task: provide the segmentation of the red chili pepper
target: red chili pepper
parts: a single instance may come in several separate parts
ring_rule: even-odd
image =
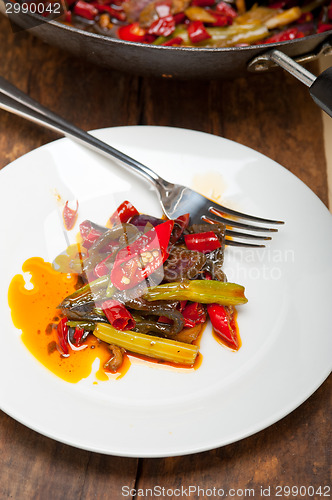
[[[91,5],[93,5],[98,11],[103,12],[107,12],[111,17],[123,22],[126,20],[126,16],[123,10],[117,10],[113,8],[108,5],[101,4],[96,2],[92,2]]]
[[[78,0],[74,7],[73,12],[77,15],[89,20],[94,20],[94,19],[98,13],[98,11],[93,5],[82,0]]]
[[[198,324],[206,322],[206,312],[202,304],[196,302],[187,304],[187,301],[181,301],[183,304],[178,307],[178,308],[182,314],[185,321],[184,326],[186,328],[191,328]],[[171,319],[165,316],[160,316],[158,321],[165,323],[172,323]]]
[[[114,255],[112,254],[110,255],[109,255],[97,264],[94,269],[94,272],[97,277],[101,277],[107,275],[109,272],[110,271],[106,264],[106,262]]]
[[[294,27],[283,31],[263,41],[262,43],[274,43],[291,40],[304,37],[304,34],[295,27]]]
[[[147,250],[155,248],[159,248],[162,253],[167,253],[167,248],[171,233],[174,226],[174,220],[167,220],[167,221],[160,223],[150,230],[142,235],[142,236],[130,245],[122,249],[118,252],[116,260],[121,261],[126,259],[131,256],[133,257],[138,255]]]
[[[197,6],[204,7],[213,6],[215,4],[215,0],[192,0],[191,5],[193,6]]]
[[[192,43],[197,43],[207,39],[211,38],[211,36],[207,31],[204,25],[201,21],[194,21],[189,24],[189,25],[187,29],[189,37]]]
[[[328,8],[328,19],[332,21],[332,2],[331,2]]]
[[[183,41],[184,40],[180,37],[175,37],[161,44],[163,46],[169,46],[182,45]]]
[[[186,16],[184,12],[180,12],[178,13],[173,15],[173,16],[176,26],[177,24],[181,24],[186,20]]]
[[[185,322],[184,326],[189,328],[193,327],[198,324],[203,323],[206,321],[206,312],[204,307],[202,304],[195,302],[186,305],[183,310],[182,314],[185,320]]]
[[[184,300],[180,301],[177,307],[177,309],[181,312],[183,311],[186,306],[186,305],[188,301],[187,300]]]
[[[306,12],[308,13],[304,13],[297,19],[296,24],[300,24],[309,23],[313,21],[314,17],[312,13],[313,12]]]
[[[72,12],[70,11],[66,11],[65,14],[64,22],[67,23],[71,24],[72,22]]]
[[[322,23],[318,25],[317,33],[321,33],[332,30],[332,24],[326,24]]]
[[[76,208],[75,210],[71,209],[68,205],[68,201],[67,200],[63,210],[63,216],[65,228],[69,231],[69,230],[73,229],[74,226],[76,222],[78,213],[78,209],[79,205],[77,200],[76,203]]]
[[[126,40],[129,42],[141,42],[145,41],[146,30],[143,28],[141,28],[138,22],[134,22],[136,23],[126,24],[125,26],[121,26],[118,30],[118,37],[122,40]]]
[[[144,234],[132,244],[121,250],[117,254],[111,274],[111,280],[114,286],[121,290],[131,288],[145,279],[163,264],[168,256],[167,248],[169,243],[170,236],[174,225],[174,221],[170,220],[157,226]]]
[[[233,22],[233,18],[224,14],[220,14],[215,12],[216,11],[209,11],[210,14],[215,18],[215,22],[213,23],[208,23],[211,24],[213,26],[219,26],[219,27],[231,25]]]
[[[88,236],[90,232],[93,227],[91,221],[87,220],[84,220],[79,226],[81,236],[83,240]]]
[[[239,347],[239,341],[236,330],[235,321],[233,315],[229,315],[226,311],[225,307],[219,304],[209,304],[207,307],[208,314],[212,324],[215,333],[233,349],[237,350]]]
[[[165,316],[161,316],[158,318],[158,322],[167,323],[167,324],[171,324],[174,322],[171,319]]]
[[[284,8],[287,2],[284,0],[279,0],[281,1],[277,1],[269,5],[269,8],[274,9],[278,9],[276,10],[282,9]]]
[[[138,22],[136,22],[123,26],[121,26],[118,30],[118,37],[123,40],[135,42],[141,42],[145,41],[146,31],[145,29],[141,28]]]
[[[158,36],[164,36],[166,37],[170,35],[174,32],[175,28],[175,21],[173,15],[169,15],[165,17],[161,17],[154,21],[150,26],[148,30],[148,34]]]
[[[108,320],[113,327],[119,330],[130,330],[134,328],[136,323],[130,312],[126,308],[125,306],[116,300],[110,299],[102,303],[102,308]]]
[[[63,317],[59,322],[57,326],[57,330],[58,342],[63,354],[67,355],[69,354],[68,347],[68,328],[67,321],[68,321],[67,317]]]
[[[223,1],[222,1],[218,3],[216,7],[216,12],[227,16],[232,18],[236,18],[238,15],[235,9],[233,9],[230,5]]]
[[[103,233],[103,232],[93,227],[92,223],[88,220],[85,220],[80,224],[79,229],[80,227],[80,232],[83,242],[82,244],[84,248],[89,249],[99,238]]]
[[[188,227],[190,218],[190,214],[189,213],[178,217],[178,218],[174,220],[174,225],[170,240],[170,244],[174,244],[181,236],[186,228]]]
[[[124,201],[124,202],[120,204],[120,205],[112,215],[109,220],[110,225],[116,225],[120,223],[125,223],[131,220],[131,218],[137,215],[139,215],[139,213],[136,208],[132,205],[132,203],[128,201]]]
[[[147,33],[143,41],[141,42],[144,43],[149,44],[153,43],[156,39],[156,37],[157,36],[153,35]]]
[[[84,334],[84,328],[76,327],[75,330],[73,337],[75,341],[76,346],[79,346],[81,342],[82,338]]]
[[[209,232],[190,234],[184,236],[186,245],[189,250],[195,250],[204,253],[208,253],[216,249],[221,247],[221,243],[216,235],[213,231],[207,231]]]

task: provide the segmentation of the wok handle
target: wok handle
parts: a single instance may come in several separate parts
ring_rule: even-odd
[[[294,76],[307,86],[309,87],[309,92],[315,103],[331,117],[332,117],[332,67],[329,68],[322,73],[317,77],[284,53],[277,50],[273,50],[267,54],[270,59],[271,60]]]
[[[310,86],[309,91],[311,96],[318,106],[319,106],[332,118],[332,66],[318,76],[312,85]]]
[[[121,164],[133,173],[140,175],[152,183],[154,187],[166,182],[148,167],[95,137],[91,134],[79,128],[43,106],[0,76],[0,108],[29,120],[33,122],[46,127],[79,143],[84,145],[106,157],[120,160]]]

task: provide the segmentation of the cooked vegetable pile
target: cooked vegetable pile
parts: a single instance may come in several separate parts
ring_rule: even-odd
[[[106,370],[117,371],[121,365],[125,351],[185,365],[193,365],[198,353],[198,346],[192,343],[197,339],[203,325],[209,316],[216,335],[229,347],[236,351],[239,347],[234,306],[247,302],[242,285],[228,283],[222,268],[223,264],[225,241],[225,227],[222,223],[190,225],[190,214],[185,214],[174,220],[164,220],[148,215],[140,214],[130,202],[124,201],[110,218],[106,228],[87,220],[80,224],[81,245],[79,253],[67,249],[66,269],[60,256],[54,261],[59,270],[79,274],[81,286],[73,294],[65,298],[59,306],[63,315],[57,326],[58,342],[63,357],[70,355],[71,348],[81,347],[90,333],[109,344],[111,355],[105,366]],[[77,216],[76,211],[69,212],[67,203],[64,212],[65,225],[72,227],[71,221]]]
[[[332,0],[269,0],[259,3],[251,3],[247,0],[139,0],[67,0],[63,21],[84,29],[104,34],[127,41],[169,46],[219,47],[242,46],[260,43],[271,43],[291,40],[312,34],[332,30]]]

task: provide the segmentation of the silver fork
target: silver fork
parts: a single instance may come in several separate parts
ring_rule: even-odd
[[[260,224],[283,224],[283,221],[266,219],[242,213],[217,204],[188,187],[166,181],[148,167],[72,124],[28,96],[2,77],[0,77],[0,108],[30,120],[74,140],[107,157],[111,157],[121,161],[124,167],[150,181],[157,191],[162,208],[167,217],[173,219],[185,213],[190,213],[192,223],[198,223],[205,221],[209,223],[222,222],[226,225],[226,245],[249,247],[264,247],[264,244],[253,243],[258,240],[271,240],[270,236],[254,233],[258,232],[269,233],[277,231],[277,229],[264,226]],[[259,225],[254,225],[239,221],[239,218],[259,223]],[[230,228],[240,228],[250,232],[235,231]],[[238,241],[238,238],[248,240],[254,240],[248,242]]]

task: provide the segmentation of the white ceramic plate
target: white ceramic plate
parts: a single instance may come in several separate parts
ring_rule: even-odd
[[[264,250],[240,250],[227,247],[225,267],[229,280],[244,284],[249,303],[240,307],[238,319],[243,345],[236,354],[215,343],[209,328],[205,330],[201,344],[203,363],[197,371],[184,371],[135,363],[123,379],[93,384],[94,375],[76,384],[66,383],[48,371],[24,347],[18,330],[13,326],[7,300],[8,285],[14,274],[21,272],[22,263],[29,257],[39,256],[50,262],[67,244],[54,194],[55,189],[63,199],[79,199],[81,220],[88,218],[102,224],[124,198],[131,200],[140,211],[159,216],[161,212],[155,193],[144,180],[132,176],[114,164],[64,138],[34,151],[10,164],[0,173],[0,211],[2,242],[0,264],[1,279],[0,314],[1,320],[0,405],[4,411],[30,428],[57,440],[83,449],[123,456],[159,457],[187,454],[215,448],[241,439],[265,428],[289,413],[310,396],[323,382],[331,370],[331,337],[330,332],[332,293],[332,217],[320,200],[298,179],[278,164],[252,150],[222,138],[188,130],[159,127],[124,127],[99,130],[95,135],[146,164],[170,181],[186,184],[220,200],[232,207],[264,217],[283,219],[286,223]]]

